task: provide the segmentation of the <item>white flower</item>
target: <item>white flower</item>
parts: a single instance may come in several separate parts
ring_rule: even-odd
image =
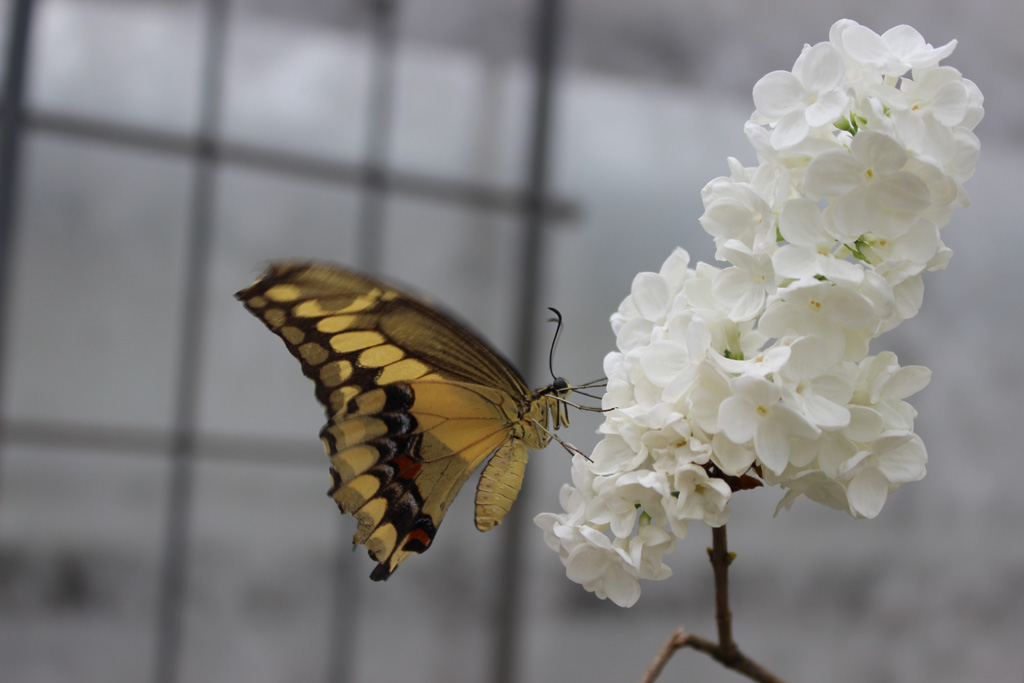
[[[710,363],[702,363],[698,371],[698,382],[694,387],[687,401],[690,411],[690,417],[693,424],[706,433],[715,435],[719,430],[718,416],[720,403],[731,395],[728,377]]]
[[[779,371],[778,376],[784,387],[784,400],[802,415],[810,423],[823,430],[834,430],[850,425],[851,415],[848,405],[853,395],[857,368],[851,363],[830,363],[831,355],[820,338],[808,336],[792,340],[789,345],[791,352],[787,362]]]
[[[669,339],[663,339],[651,343],[640,360],[640,364],[649,381],[654,385],[664,389],[662,398],[667,401],[675,401],[696,378],[696,369],[690,362],[688,347],[686,343]]]
[[[973,130],[982,119],[984,115],[983,103],[984,99],[983,95],[977,85],[969,79],[964,78],[963,82],[967,89],[968,93],[968,106],[965,118],[961,125],[961,130]]]
[[[874,236],[867,236],[857,244],[858,250],[891,285],[896,285],[911,277],[919,274],[926,269],[931,270],[943,270],[951,256],[951,251],[942,242],[938,228],[933,222],[926,219],[921,219],[903,235],[895,239],[890,239]]]
[[[670,287],[666,279],[658,273],[641,272],[634,279],[631,292],[632,302],[640,316],[646,320],[656,323],[663,322],[672,300]]]
[[[903,400],[924,388],[930,380],[931,372],[928,368],[917,366],[900,367],[893,352],[884,352],[866,359],[860,363],[860,373],[857,379],[857,388],[852,401],[857,404],[871,407],[881,415],[887,428],[894,429],[912,430],[916,411],[911,405]]]
[[[847,464],[845,474],[853,474],[847,488],[851,512],[858,517],[874,518],[880,512],[888,494],[895,490],[900,484],[918,480],[924,477],[927,456],[924,444],[917,435],[907,432],[887,432],[874,442],[871,450],[862,452]]]
[[[789,460],[791,436],[809,439],[817,438],[821,431],[793,409],[783,403],[781,388],[761,378],[741,376],[729,383],[733,395],[723,401],[719,409],[718,421],[723,434],[735,444],[745,444],[752,439],[756,456],[766,467],[776,473],[782,472]],[[727,474],[741,474],[744,472],[727,470]]]
[[[663,500],[662,505],[673,524],[673,530],[680,539],[685,535],[686,521],[691,520],[701,521],[710,526],[716,527],[724,525],[728,520],[730,510],[727,504],[731,496],[731,489],[722,479],[710,477],[705,468],[691,464],[684,464],[675,470],[673,477],[673,490],[671,500]],[[675,525],[681,525],[682,534],[675,531]]]
[[[620,434],[608,434],[595,447],[591,455],[592,464],[589,469],[596,475],[605,476],[632,471],[646,459],[647,455],[645,450],[632,448]]]
[[[670,494],[669,482],[665,474],[647,470],[636,470],[612,477],[599,477],[594,483],[595,498],[591,501],[587,511],[588,521],[599,527],[607,526],[616,538],[627,538],[632,532],[642,511],[662,521],[665,516],[661,509],[661,499]]]
[[[672,292],[677,292],[681,290],[686,280],[693,275],[693,271],[689,267],[690,256],[684,249],[677,247],[664,262],[658,273],[666,280]]]
[[[916,221],[919,214],[930,205],[929,187],[921,178],[905,169],[910,159],[905,149],[892,137],[866,129],[856,135],[847,151],[828,151],[817,157],[808,165],[804,187],[810,199],[828,198],[838,239],[851,243],[869,231],[880,236],[894,238],[906,232]]]
[[[617,347],[603,360],[607,381],[601,439],[590,458],[573,457],[570,484],[560,491],[561,513],[536,516],[547,544],[558,553],[569,577],[597,595],[628,607],[640,596],[640,580],[662,580],[672,572],[662,559],[687,532],[689,523],[726,524],[732,492],[756,481],[785,490],[776,513],[803,497],[861,518],[877,517],[890,493],[925,474],[928,453],[913,429],[916,412],[906,399],[927,385],[931,372],[918,366],[901,367],[891,351],[869,355],[871,341],[916,314],[923,300],[923,271],[943,269],[952,254],[939,235],[955,207],[969,204],[963,183],[973,175],[981,148],[972,130],[983,117],[983,97],[975,84],[938,62],[952,52],[956,41],[934,49],[912,28],[902,25],[880,35],[848,19],[831,28],[828,42],[805,47],[791,71],[767,74],[753,88],[756,110],[743,129],[759,160],[751,168],[730,157],[728,176],[715,178],[702,189],[704,212],[699,220],[727,267],[691,262],[685,250],[676,249],[657,272],[640,272],[611,320]]]
[[[627,541],[620,539],[614,544],[604,534],[589,526],[579,527],[581,541],[570,550],[565,560],[567,577],[580,584],[587,590],[593,592],[601,599],[610,599],[616,604],[623,607],[632,606],[639,599],[640,589],[635,568],[631,564]]]
[[[634,538],[612,540],[592,526],[584,525],[577,526],[566,524],[558,514],[542,513],[534,520],[545,532],[545,539],[551,547],[559,552],[568,577],[603,599],[610,599],[619,606],[628,607],[634,605],[640,594],[639,579],[662,580],[671,576],[671,569],[661,561],[662,556],[674,549],[675,538],[661,529],[645,523]]]
[[[806,470],[780,484],[788,490],[777,506],[775,514],[784,509],[788,510],[797,499],[804,497],[834,509],[843,510],[848,510],[849,506],[846,489],[843,485],[818,470]]]
[[[792,147],[803,141],[813,129],[830,126],[845,114],[848,98],[844,90],[845,65],[841,54],[828,43],[820,43],[812,47],[807,46],[795,63],[792,72],[775,71],[761,78],[754,86],[753,97],[757,112],[765,122],[771,122],[775,125],[771,135],[771,146],[780,150]]]
[[[796,198],[787,202],[780,215],[780,233],[789,243],[779,248],[771,257],[775,270],[781,277],[798,279],[821,276],[834,283],[856,285],[864,278],[864,272],[862,267],[838,257],[835,252],[837,248],[836,237],[828,233],[822,216],[815,203],[803,198]]]
[[[866,27],[854,24],[845,28],[841,34],[841,41],[846,54],[857,62],[874,67],[882,74],[890,76],[901,76],[911,69],[931,67],[950,54],[955,48],[958,41],[954,40],[939,48],[934,48],[928,44],[916,29],[906,25],[900,25],[889,30],[880,36]]]
[[[777,287],[772,256],[768,254],[752,252],[746,245],[737,240],[728,240],[718,249],[717,258],[731,262],[734,266],[718,272],[712,280],[712,294],[730,308],[728,318],[734,321],[742,321],[754,319],[763,309],[766,296],[775,293]]]
[[[772,207],[764,197],[760,195],[752,184],[736,182],[727,178],[717,178],[709,183],[702,191],[702,198],[705,210],[699,221],[704,230],[714,237],[722,240],[735,239],[754,249],[761,250],[775,241],[775,219]]]
[[[662,561],[662,556],[666,553],[671,553],[675,547],[675,538],[660,527],[652,524],[641,524],[636,535],[629,543],[629,551],[632,563],[636,568],[639,578],[650,580],[663,580],[672,575],[672,569]]]
[[[915,74],[916,80],[905,79],[901,84],[900,93],[903,97],[893,109],[892,113],[900,139],[917,156],[941,168],[948,164],[955,155],[954,131],[963,121],[968,111],[968,89],[959,71],[950,67],[939,67]]]
[[[758,324],[759,331],[770,337],[780,338],[786,335],[812,335],[824,339],[836,362],[841,359],[845,351],[845,330],[862,330],[871,326],[874,307],[869,299],[856,291],[811,278],[799,281],[780,291],[775,300],[768,305]]]

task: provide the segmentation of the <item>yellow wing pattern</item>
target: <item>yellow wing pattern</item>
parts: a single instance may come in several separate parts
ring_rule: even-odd
[[[331,463],[331,495],[344,513],[352,514],[359,523],[353,543],[365,545],[378,564],[370,578],[384,580],[411,554],[427,550],[450,504],[471,473],[493,453],[477,488],[475,515],[477,527],[484,532],[500,523],[518,495],[529,448],[543,448],[552,437],[548,429],[566,425],[565,411],[557,399],[570,391],[563,379],[533,393],[507,361],[467,329],[433,307],[384,283],[329,264],[284,262],[271,264],[261,278],[235,296],[285,342],[315,386],[316,395],[329,418],[320,435]]]

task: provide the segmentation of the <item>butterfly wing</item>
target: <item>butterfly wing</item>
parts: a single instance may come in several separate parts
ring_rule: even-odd
[[[501,521],[520,487],[527,447],[509,430],[520,418],[520,404],[531,392],[508,362],[460,324],[430,306],[390,286],[337,267],[312,263],[276,263],[255,283],[235,296],[282,339],[315,385],[317,398],[324,406],[329,420],[320,434],[331,462],[332,487],[329,494],[360,523],[353,542],[365,545],[378,564],[370,577],[385,580],[405,558],[428,548],[450,504],[472,471],[497,450],[498,454],[485,470],[477,496],[477,526],[485,531]]]

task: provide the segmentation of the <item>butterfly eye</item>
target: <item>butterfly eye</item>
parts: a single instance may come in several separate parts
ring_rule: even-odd
[[[569,393],[571,389],[569,383],[563,378],[556,378],[552,383],[551,387],[556,395],[563,396]]]

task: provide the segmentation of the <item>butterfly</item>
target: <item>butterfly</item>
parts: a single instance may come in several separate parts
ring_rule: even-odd
[[[552,431],[568,425],[566,396],[583,388],[600,385],[600,381],[573,388],[562,378],[533,392],[508,361],[468,329],[429,304],[390,285],[339,266],[310,262],[273,262],[256,282],[234,296],[282,340],[315,385],[315,396],[324,407],[328,421],[319,433],[331,465],[332,486],[328,492],[343,513],[353,515],[359,524],[352,542],[364,545],[378,565],[371,573],[372,580],[386,580],[405,559],[429,548],[452,501],[472,472],[488,458],[476,488],[475,523],[480,531],[490,530],[502,521],[520,491],[529,449],[543,449],[553,438],[573,450]]]

